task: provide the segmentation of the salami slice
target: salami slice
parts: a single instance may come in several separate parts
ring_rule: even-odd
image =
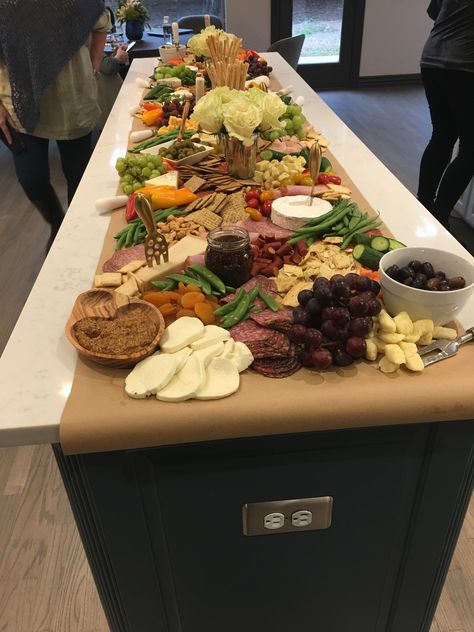
[[[259,285],[262,291],[274,297],[277,293],[277,289],[275,281],[269,278],[262,275],[257,275],[252,278],[241,286],[245,291],[249,291],[251,289],[257,284]],[[258,309],[264,308],[265,306],[263,302],[258,296],[254,304]],[[234,299],[236,295],[235,293],[228,295],[222,299],[224,302],[228,302]]]
[[[269,220],[255,221],[248,219],[243,222],[244,226],[249,233],[257,233],[265,237],[272,237],[277,240],[290,238],[292,234],[290,230],[282,228],[278,226]]]
[[[258,313],[251,313],[250,316],[256,323],[263,327],[287,333],[293,324],[293,314],[291,309],[283,309],[277,312],[267,309]]]
[[[137,245],[126,249],[124,248],[114,253],[112,257],[103,263],[103,272],[117,272],[124,266],[134,260],[145,260],[144,244],[139,244]]]

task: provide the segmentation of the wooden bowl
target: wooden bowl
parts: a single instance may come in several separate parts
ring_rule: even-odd
[[[77,297],[70,317],[66,325],[65,332],[68,339],[81,355],[88,359],[103,365],[116,368],[125,368],[133,366],[153,353],[156,349],[165,327],[165,323],[160,311],[150,303],[136,298],[131,298],[113,291],[101,289],[95,289],[83,293]],[[88,317],[98,317],[111,320],[124,315],[128,310],[140,310],[142,317],[149,320],[156,328],[156,334],[152,342],[141,350],[127,354],[104,354],[91,351],[83,347],[77,339],[74,326],[78,321]]]

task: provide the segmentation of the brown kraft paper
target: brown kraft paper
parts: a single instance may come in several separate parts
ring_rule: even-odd
[[[471,382],[474,371],[474,345],[467,344],[453,358],[440,362],[420,373],[402,370],[386,375],[377,370],[377,364],[360,361],[349,367],[332,369],[320,373],[303,368],[289,378],[279,379],[266,378],[249,370],[242,373],[239,391],[228,398],[212,401],[191,400],[179,403],[160,402],[153,397],[143,400],[130,399],[124,392],[124,379],[130,370],[106,368],[78,357],[72,389],[60,422],[60,442],[65,455],[129,449],[236,438],[413,423],[472,419],[474,414],[474,392]],[[113,235],[125,225],[122,208],[112,214],[98,268],[113,254],[114,242]],[[330,152],[326,152],[342,182],[352,190],[351,198],[365,211],[371,210],[366,200]],[[382,226],[383,233],[388,234],[388,230]]]

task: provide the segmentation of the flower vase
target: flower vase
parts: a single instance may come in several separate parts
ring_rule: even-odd
[[[126,36],[129,41],[137,41],[142,39],[144,30],[144,26],[143,23],[135,20],[126,20],[125,27],[125,32]]]
[[[229,176],[245,180],[253,179],[255,172],[257,151],[258,135],[254,134],[251,138],[249,143],[247,143],[227,134],[220,134],[219,136],[228,169]]]

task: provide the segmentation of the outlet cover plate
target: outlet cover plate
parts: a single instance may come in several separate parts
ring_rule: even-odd
[[[332,516],[333,498],[329,496],[320,497],[296,499],[245,504],[242,508],[243,530],[244,535],[248,536],[259,535],[273,535],[291,532],[298,532],[327,529],[331,526]],[[264,527],[265,516],[274,513],[280,513],[284,515],[285,519],[284,525],[277,529],[271,530]],[[312,515],[312,522],[306,526],[300,527],[292,525],[292,515],[299,511],[310,511]]]

